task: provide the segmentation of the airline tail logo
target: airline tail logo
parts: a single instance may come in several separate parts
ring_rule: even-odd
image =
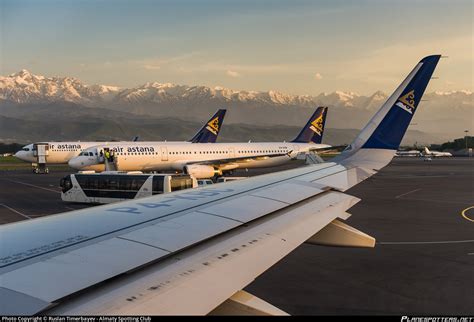
[[[219,117],[216,117],[207,123],[206,129],[208,130],[215,135],[218,135],[219,129]]]
[[[411,114],[414,112],[415,108],[414,103],[415,105],[415,97],[414,90],[412,90],[403,96],[401,96],[396,104],[399,107]]]
[[[321,136],[322,135],[323,127],[323,114],[319,115],[311,124],[310,129],[314,132]]]

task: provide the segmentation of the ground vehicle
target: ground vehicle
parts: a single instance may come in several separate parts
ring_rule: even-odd
[[[136,173],[108,172],[102,173],[81,173],[68,175],[59,181],[62,189],[61,197],[63,201],[85,203],[110,203],[130,199],[134,199],[185,189],[197,187],[197,180],[188,175],[174,174],[146,174]]]
[[[239,180],[247,178],[248,177],[220,177],[218,178],[216,183],[226,182],[231,181]]]
[[[197,180],[198,186],[204,186],[214,184],[214,182],[210,179],[199,179]]]

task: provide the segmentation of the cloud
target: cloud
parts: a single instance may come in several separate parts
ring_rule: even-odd
[[[132,61],[130,62],[134,64],[138,64],[142,68],[149,70],[158,70],[162,68],[165,68],[170,65],[181,63],[185,61],[188,61],[199,54],[199,52],[192,52],[175,56],[163,57],[157,57],[140,60]]]
[[[158,65],[153,65],[147,64],[142,66],[144,67],[142,68],[149,70],[158,70],[162,67]]]
[[[323,78],[321,74],[320,73],[316,73],[314,76],[314,79],[317,80],[321,80]]]
[[[234,77],[239,77],[241,76],[238,72],[230,70],[227,70],[226,73],[228,76],[232,77],[236,78]]]

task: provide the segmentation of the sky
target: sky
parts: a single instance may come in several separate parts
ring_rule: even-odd
[[[339,90],[369,95],[378,90],[390,93],[422,57],[431,54],[442,54],[449,57],[442,60],[434,75],[440,78],[430,84],[429,91],[473,90],[473,23],[474,9],[472,0],[398,0],[318,1],[286,0],[174,0],[170,1],[146,0],[0,0],[0,75],[7,75],[25,69],[35,74],[49,76],[73,76],[88,84],[101,84],[130,87],[152,82],[229,87],[237,90],[278,91],[289,94],[312,95]]]

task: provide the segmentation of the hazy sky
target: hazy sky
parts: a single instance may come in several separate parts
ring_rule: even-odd
[[[51,76],[74,76],[89,84],[96,83],[129,87],[152,81],[194,85],[221,86],[237,89],[254,90],[277,90],[286,93],[312,95],[339,90],[370,94],[377,90],[392,91],[417,62],[425,55],[441,53],[450,57],[442,60],[435,74],[441,79],[431,82],[429,90],[473,90],[473,0],[383,1],[379,0],[339,1],[218,0],[214,1],[77,0],[73,1],[29,0],[0,0],[0,75],[6,75],[25,68],[36,74]]]

